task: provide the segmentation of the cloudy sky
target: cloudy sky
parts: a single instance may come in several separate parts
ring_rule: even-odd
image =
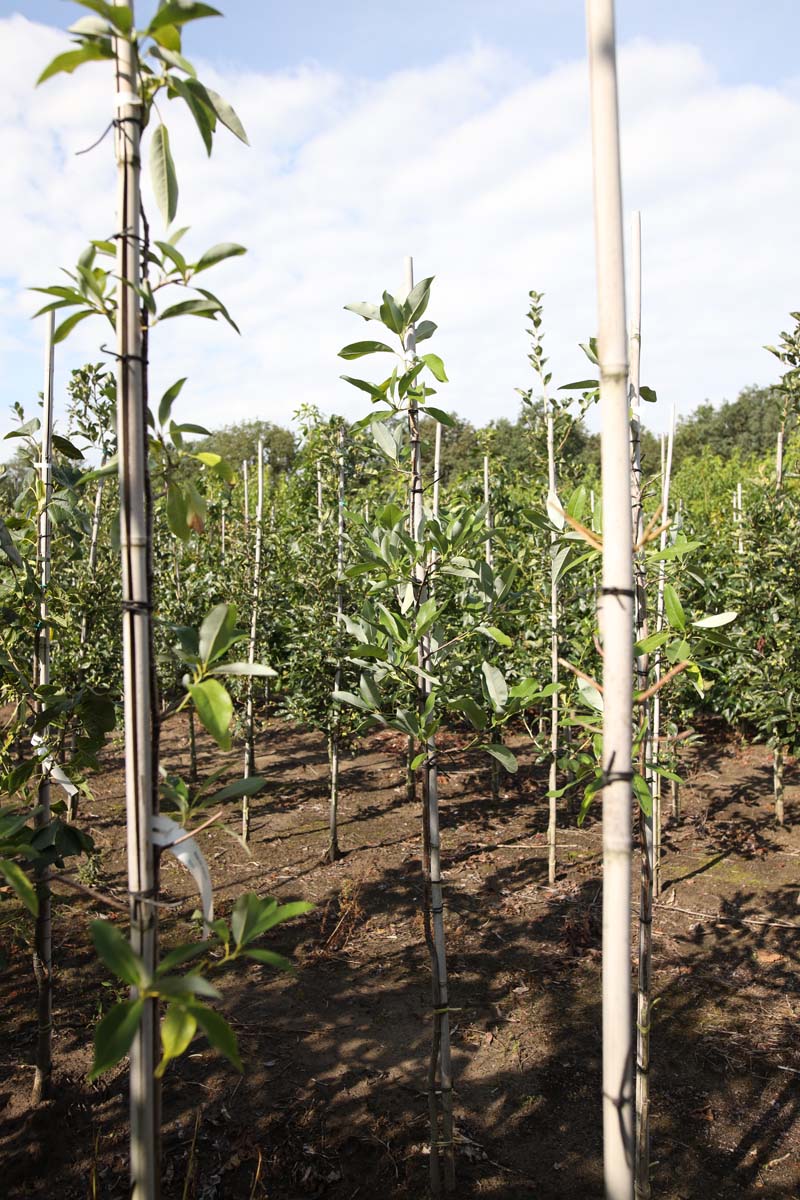
[[[171,322],[153,334],[154,392],[187,374],[179,417],[214,426],[257,415],[286,425],[302,402],[355,417],[365,412],[362,397],[337,378],[346,369],[336,350],[367,331],[342,305],[401,287],[403,255],[413,253],[418,275],[436,275],[430,313],[440,327],[434,343],[451,375],[440,402],[478,424],[518,411],[516,388],[530,385],[524,317],[530,288],[545,292],[546,341],[556,384],[587,375],[578,344],[595,331],[595,302],[587,75],[582,0],[436,0],[412,10],[353,0],[289,5],[251,0],[219,0],[227,18],[188,26],[183,45],[204,80],[231,99],[248,131],[251,147],[221,135],[209,162],[196,132],[174,104],[165,103],[181,189],[178,223],[192,226],[183,243],[190,254],[223,240],[242,242],[250,251],[206,276],[242,326],[241,340],[225,325],[190,319]],[[798,277],[800,146],[799,5],[793,0],[678,0],[660,5],[618,2],[625,205],[642,211],[644,253],[643,379],[660,393],[659,411],[648,412],[651,428],[665,428],[671,403],[687,414],[703,399],[733,398],[744,385],[777,377],[763,343],[775,340],[800,302]],[[43,320],[29,320],[39,303],[29,287],[58,281],[59,268],[71,266],[90,237],[108,236],[114,229],[115,171],[110,137],[88,155],[75,156],[101,134],[111,116],[111,76],[105,63],[33,87],[42,66],[69,43],[63,30],[81,10],[59,0],[0,1],[4,69],[0,77],[3,246],[0,256],[0,434],[9,429],[8,406],[18,398],[30,409],[42,380]],[[57,387],[61,395],[71,367],[98,358],[107,330],[90,320],[58,348]],[[137,4],[140,25],[153,5]]]

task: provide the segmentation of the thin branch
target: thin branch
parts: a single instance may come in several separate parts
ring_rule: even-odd
[[[693,664],[690,660],[684,660],[671,669],[668,673],[646,690],[637,694],[634,698],[634,702],[640,704],[646,703],[649,699],[663,688],[668,683],[680,673]]]
[[[592,677],[586,674],[572,664],[568,660],[558,657],[558,663],[563,666],[591,686],[597,689],[600,694],[603,694],[603,686]]]

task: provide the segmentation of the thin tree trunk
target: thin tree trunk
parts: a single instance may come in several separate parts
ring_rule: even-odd
[[[334,718],[330,741],[330,829],[328,853],[329,860],[333,862],[341,856],[338,840],[338,813],[341,727],[341,710],[338,700],[335,704]],[[345,527],[345,483],[344,432],[340,429],[338,450],[337,527],[337,562],[336,595],[337,632],[341,629],[344,606],[344,549]],[[334,690],[338,692],[341,686],[341,662],[338,649],[334,680]],[[318,492],[320,512],[322,495]],[[318,479],[321,493],[321,475]]]
[[[640,895],[638,957],[636,1097],[636,1160],[635,1193],[637,1200],[650,1200],[650,1103],[649,1080],[652,962],[653,861],[654,846],[652,806],[650,813],[638,812],[640,860]],[[636,211],[632,223],[631,314],[629,386],[631,411],[631,477],[633,542],[638,545],[643,537],[644,523],[641,478],[640,372],[641,350],[641,217]],[[643,546],[634,556],[635,601],[634,616],[636,642],[644,640],[648,635],[645,555]],[[642,745],[640,770],[653,796],[655,776],[647,765],[653,754],[652,731],[649,724],[649,713],[644,711],[644,720],[647,727]],[[636,660],[637,689],[643,692],[648,686],[649,656],[641,653]]]
[[[243,507],[244,525],[245,541],[249,541],[249,466],[247,460],[243,460],[242,466],[243,480]]]
[[[778,433],[777,437],[776,454],[776,491],[780,491],[782,487],[784,447],[784,431],[782,427]]]
[[[221,563],[224,565],[226,557],[226,503],[223,501],[221,508],[221,516],[220,525],[221,541],[220,545]]]
[[[248,659],[251,666],[255,663],[258,610],[259,606],[263,527],[264,464],[263,441],[258,441],[257,500],[255,519],[256,525],[253,570],[253,584]],[[246,702],[246,724],[244,778],[249,778],[255,774],[254,722],[254,698],[253,675],[247,677]],[[244,796],[242,802],[242,835],[246,842],[250,834],[250,797]]]
[[[602,425],[601,460],[604,542],[600,623],[604,645],[603,788],[603,1092],[604,1171],[606,1200],[632,1200],[634,1163],[630,960],[631,940],[632,679],[633,581],[627,380],[628,376],[614,12],[612,0],[587,0],[590,73],[599,323],[600,400]]]
[[[488,454],[483,456],[483,479],[484,501],[486,511],[485,522],[487,535],[485,541],[485,561],[490,570],[493,570],[493,547],[492,542],[493,520],[491,501],[489,462]],[[490,788],[492,801],[496,803],[499,801],[500,780],[500,763],[492,756],[490,762]],[[497,733],[498,741],[502,743],[502,732],[498,728]]]
[[[773,775],[776,823],[780,826],[784,826],[784,750],[782,746],[776,745],[773,750]]]
[[[152,690],[150,528],[146,417],[146,365],[136,289],[140,281],[141,234],[139,181],[142,110],[134,45],[125,38],[116,39],[116,120],[115,143],[119,183],[117,253],[117,362],[117,428],[119,447],[120,525],[122,580],[126,794],[131,943],[151,977],[157,965],[157,860],[152,841],[152,821],[159,804],[154,782],[154,719]],[[160,1190],[160,1094],[154,1072],[159,1044],[157,1002],[146,1001],[130,1054],[131,1145],[130,1164],[133,1200],[157,1200]],[[127,2],[133,18],[133,0]]]
[[[54,320],[52,312],[48,316],[46,339],[40,474],[42,489],[41,507],[38,515],[37,574],[40,587],[39,622],[35,640],[33,677],[36,688],[46,687],[50,682],[50,643],[48,601],[51,560],[51,536],[50,503],[52,488],[52,445],[54,349],[53,342]],[[37,988],[37,1036],[34,1077],[31,1100],[35,1106],[49,1095],[52,1071],[52,935],[50,873],[48,866],[36,866],[36,890],[38,901],[38,913],[35,924],[33,967]],[[43,759],[38,790],[37,814],[34,823],[39,830],[49,824],[51,818],[50,803],[50,768]],[[49,730],[47,726],[41,732],[42,750],[49,748]],[[37,698],[36,710],[40,715],[44,705]]]
[[[557,799],[555,795],[558,784],[559,709],[558,693],[554,690],[550,703],[550,732],[549,803],[547,836],[548,852],[548,881],[551,886],[555,884],[557,867]],[[557,686],[559,678],[558,598],[559,594],[555,551],[558,535],[555,529],[551,529],[550,536],[551,560],[550,601],[551,683]],[[554,415],[547,394],[544,374],[542,374],[543,396],[546,412],[547,449],[548,459],[548,493],[557,504],[557,477],[556,472]]]
[[[657,898],[661,892],[662,798],[661,777],[654,772],[653,806],[654,848],[654,894]],[[662,525],[666,526],[669,515],[671,476],[676,420],[676,408],[673,404],[669,433],[666,443],[662,471],[661,517]],[[661,740],[662,694],[657,690],[653,700],[651,760],[655,765],[659,764]],[[666,581],[666,560],[660,559],[657,589],[655,626],[656,632],[662,632],[664,625],[664,592]],[[660,646],[655,652],[654,676],[656,684],[661,682],[663,669],[663,658]],[[660,538],[660,552],[664,552],[667,546],[668,530],[662,527]]]
[[[427,941],[431,958],[434,1030],[429,1081],[429,1106],[432,1112],[436,1105],[431,1093],[438,1058],[441,1105],[441,1137],[437,1125],[431,1128],[430,1179],[432,1194],[439,1195],[441,1187],[439,1156],[442,1151],[445,1192],[452,1192],[455,1186],[452,1100],[452,1079],[448,987],[443,913],[438,796],[438,774],[435,739],[430,737],[425,743],[426,757],[423,766],[423,865],[426,896],[424,918]],[[419,412],[416,404],[412,399],[408,413],[411,454],[410,533],[417,545],[422,542],[423,498]],[[418,561],[413,578],[417,607],[424,603],[427,591],[425,565]],[[418,664],[422,671],[430,671],[430,636],[425,634],[419,645]],[[429,694],[429,685],[421,678],[418,691],[418,708],[422,713]],[[409,257],[406,261],[406,291],[413,289],[413,262]],[[416,350],[413,330],[409,332],[407,349],[412,356]]]

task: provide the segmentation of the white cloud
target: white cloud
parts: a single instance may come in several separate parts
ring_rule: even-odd
[[[179,375],[189,374],[181,415],[213,425],[255,415],[285,423],[304,401],[354,416],[365,412],[360,396],[337,378],[347,369],[335,352],[365,331],[342,305],[400,286],[403,254],[414,252],[418,274],[437,274],[431,313],[439,324],[438,345],[452,380],[441,401],[477,423],[517,412],[515,387],[529,384],[524,318],[529,288],[545,291],[547,343],[556,382],[582,376],[587,369],[575,344],[593,332],[595,304],[586,66],[579,60],[533,78],[522,61],[477,43],[469,53],[376,82],[349,79],[310,65],[278,75],[202,73],[235,104],[251,136],[249,150],[221,131],[210,162],[188,117],[166,104],[181,184],[180,220],[192,224],[186,247],[200,250],[219,240],[242,241],[250,252],[208,274],[207,285],[220,292],[243,329],[241,341],[227,327],[189,319],[167,324],[153,335],[154,393]],[[800,220],[794,192],[800,168],[798,88],[723,85],[695,47],[636,41],[621,50],[621,79],[626,203],[644,213],[644,378],[683,413],[705,398],[733,397],[743,384],[776,377],[761,343],[773,340],[796,302],[794,259]],[[36,307],[27,285],[55,281],[59,266],[72,264],[88,238],[113,230],[115,175],[110,137],[89,155],[74,156],[101,133],[110,114],[110,75],[93,65],[33,90],[33,81],[47,58],[63,47],[63,35],[15,16],[0,22],[8,69],[0,81],[0,154],[7,170],[0,208],[5,233],[0,308],[6,333],[0,341],[0,370],[22,400],[39,388],[41,331],[22,318]],[[59,358],[59,375],[86,358],[95,360],[106,331],[91,322],[78,328]]]

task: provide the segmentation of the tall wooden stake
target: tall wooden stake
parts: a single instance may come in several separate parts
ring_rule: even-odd
[[[558,692],[554,691],[551,697],[550,723],[549,803],[547,836],[548,852],[548,881],[551,886],[555,883],[557,866],[557,799],[555,795],[558,779],[559,711]],[[553,527],[550,533],[551,559],[550,602],[551,666],[551,683],[558,684],[559,675],[558,600],[559,593],[555,547],[559,535]],[[545,408],[548,463],[548,492],[555,503],[557,499],[557,482],[555,452],[555,427],[553,409],[548,397],[544,374],[542,374],[543,400]]]
[[[601,464],[604,539],[600,622],[604,651],[603,776],[603,1085],[604,1176],[606,1200],[632,1200],[634,1166],[630,957],[631,823],[632,791],[633,579],[629,455],[628,378],[622,210],[613,0],[587,0],[588,43],[590,71],[595,223],[599,321],[600,400],[602,427]]]
[[[451,1193],[455,1187],[452,1098],[452,1077],[447,966],[446,961],[438,796],[438,772],[435,740],[431,737],[425,744],[426,756],[423,766],[423,857],[426,895],[424,916],[426,939],[431,957],[434,1029],[428,1081],[429,1108],[431,1119],[430,1181],[433,1194],[440,1195],[441,1185],[439,1169],[440,1150],[444,1163],[444,1188]],[[409,522],[411,536],[417,544],[422,543],[423,497],[419,412],[416,402],[412,400],[408,412],[411,459],[411,477]],[[427,593],[425,564],[419,561],[412,580],[418,608],[425,601]],[[420,670],[430,673],[430,635],[425,635],[420,642],[418,659]],[[418,697],[419,712],[423,710],[430,691],[429,684],[420,678]],[[406,259],[406,293],[413,289],[413,261],[410,257]],[[436,1096],[437,1065],[442,1118],[440,1138]],[[411,356],[417,352],[413,328],[409,333],[407,349]]]
[[[119,451],[120,537],[122,568],[122,604],[128,878],[132,948],[143,959],[145,972],[152,977],[157,963],[157,860],[153,845],[151,823],[159,805],[154,785],[151,632],[152,597],[150,563],[150,528],[145,386],[142,331],[137,294],[140,278],[140,144],[142,113],[135,48],[128,39],[116,38],[116,85],[115,146],[118,169],[117,302],[117,427]],[[159,1043],[156,1001],[146,1001],[130,1056],[131,1140],[130,1168],[133,1200],[157,1200],[160,1188],[159,1138],[160,1102],[158,1083],[154,1074]],[[133,3],[126,0],[133,19]]]
[[[256,523],[255,536],[250,634],[249,638],[248,661],[251,666],[255,663],[260,586],[263,528],[264,476],[264,452],[263,441],[259,439],[258,446]],[[245,720],[246,724],[244,777],[249,778],[255,774],[254,724],[254,700],[253,675],[247,677],[246,706]],[[250,798],[245,795],[242,801],[242,835],[246,842],[250,834]]]
[[[50,680],[50,640],[48,603],[51,557],[51,532],[50,503],[52,488],[52,443],[54,348],[53,344],[54,314],[49,313],[46,334],[40,474],[42,497],[38,517],[37,560],[37,574],[40,587],[39,620],[34,647],[33,679],[36,689],[49,685]],[[35,1106],[48,1096],[52,1071],[52,933],[49,868],[45,866],[36,870],[36,889],[39,909],[35,925],[33,968],[37,986],[37,1036],[34,1077],[31,1100]],[[41,766],[35,827],[42,828],[51,820],[50,767],[43,759]],[[43,751],[49,746],[49,731],[46,726],[41,733]],[[37,712],[42,713],[43,703],[37,699]]]
[[[661,881],[662,788],[660,775],[654,775],[653,806],[654,848],[654,895],[660,895]],[[673,404],[670,429],[665,448],[662,477],[661,512],[662,525],[666,525],[669,515],[671,473],[676,419],[676,410]],[[652,748],[652,761],[657,764],[660,757],[662,700],[660,691],[656,691],[653,702]],[[655,624],[656,632],[661,632],[664,626],[664,592],[666,581],[666,562],[663,558],[659,563]],[[660,683],[663,671],[663,660],[661,647],[655,653],[654,677],[656,683]],[[667,545],[668,531],[663,527],[660,538],[660,552],[664,551]]]

